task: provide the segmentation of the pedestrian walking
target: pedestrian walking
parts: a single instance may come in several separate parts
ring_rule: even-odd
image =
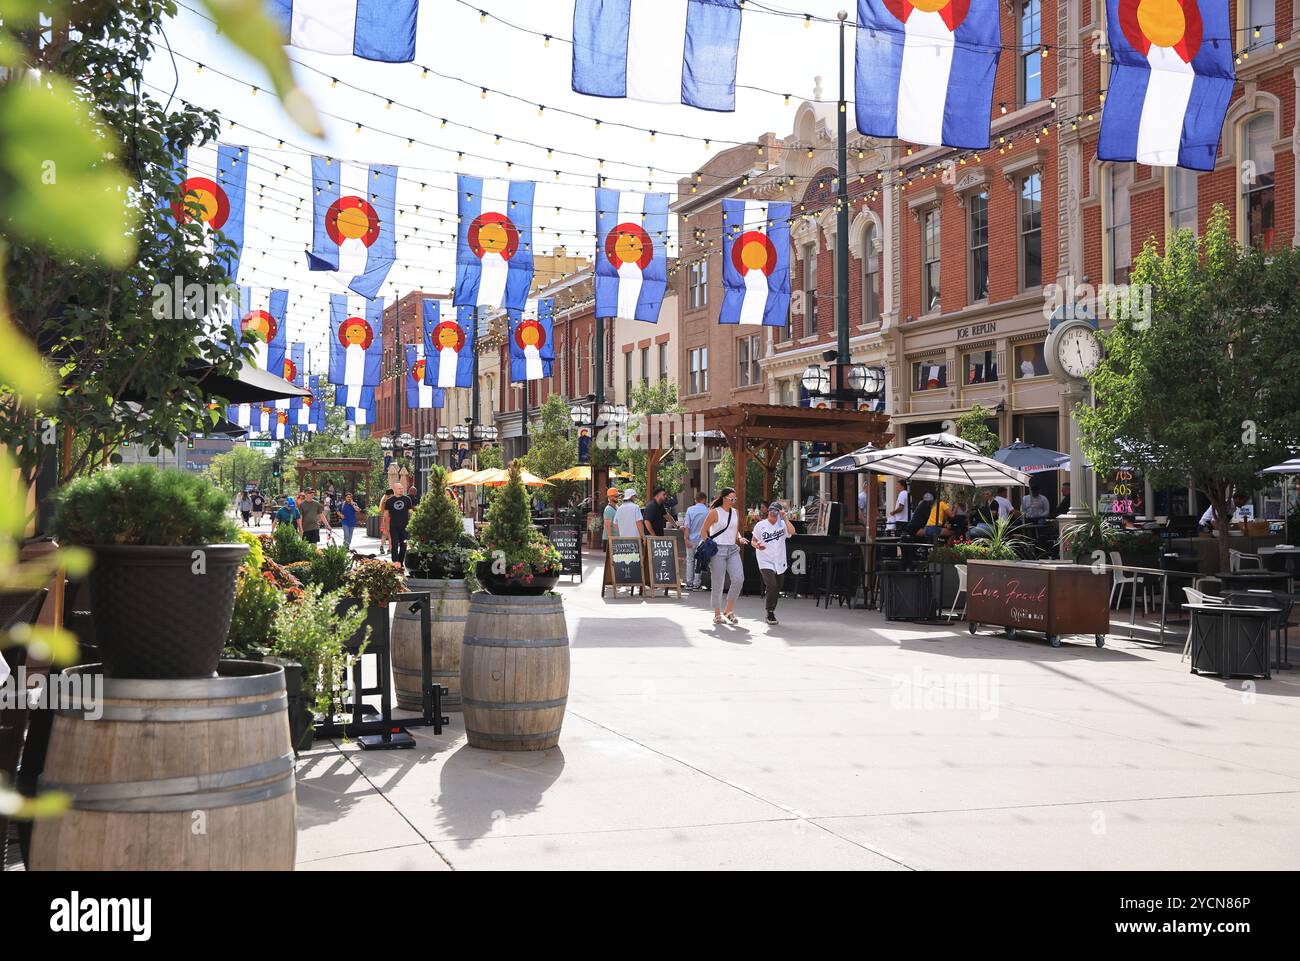
[[[635,503],[636,491],[632,488],[628,488],[623,493],[623,500],[616,512],[615,519],[615,527],[619,537],[628,537],[643,536],[648,532],[641,508]]]
[[[344,501],[340,509],[342,525],[344,544],[350,548],[352,539],[357,526],[357,509],[351,493],[345,495]]]
[[[385,506],[385,515],[389,520],[388,526],[392,561],[403,565],[406,556],[407,528],[413,502],[400,486],[392,496],[387,498]]]
[[[262,522],[265,505],[265,499],[261,492],[256,490],[251,493],[250,499],[253,518],[255,527],[260,527]]]
[[[602,528],[603,542],[607,543],[617,532],[615,525],[616,514],[619,503],[620,493],[617,488],[611,487],[607,489],[607,504],[603,511]]]
[[[381,498],[379,505],[380,523],[379,550],[381,554],[391,550],[390,523],[389,515],[386,509],[388,500],[395,494],[392,488],[386,488]]]
[[[316,544],[320,543],[320,533],[322,527],[328,531],[332,530],[326,510],[323,504],[315,498],[315,492],[308,490],[304,499],[298,506],[300,515],[298,525],[304,539],[309,543]]]
[[[718,548],[710,561],[711,593],[714,625],[722,624],[724,618],[733,625],[738,622],[733,607],[743,585],[743,566],[739,548],[749,543],[739,532],[740,521],[735,489],[725,488],[713,503],[704,525],[706,536]],[[725,610],[722,605],[723,587],[729,575],[730,581],[726,594]]]
[[[765,607],[767,624],[778,624],[775,612],[782,588],[787,565],[787,539],[795,534],[794,527],[788,519],[782,504],[774,501],[769,505],[766,516],[755,525],[751,533],[751,540],[755,549],[757,562],[765,587]]]
[[[299,512],[293,497],[286,497],[284,504],[273,514],[273,525],[279,525],[288,524],[296,530],[298,529]]]
[[[695,551],[701,543],[703,527],[709,512],[706,493],[698,491],[695,496],[695,502],[685,513],[685,527],[687,571],[687,584],[690,589],[696,590],[700,588],[703,572],[696,569]]]
[[[246,490],[240,494],[237,501],[237,508],[244,524],[245,528],[249,527],[253,507],[251,498]]]

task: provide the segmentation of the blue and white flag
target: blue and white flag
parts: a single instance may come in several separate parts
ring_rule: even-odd
[[[857,125],[861,133],[921,144],[977,149],[989,146],[993,88],[1000,46],[999,0],[950,0],[937,7],[938,0],[919,6],[907,0],[858,0],[855,93]]]
[[[280,24],[289,45],[302,49],[329,54],[353,56],[383,62],[411,62],[415,56],[417,19],[419,0],[269,0],[269,13]]]
[[[374,423],[375,387],[341,386],[335,389],[335,405],[344,408],[347,422],[356,425],[370,425]]]
[[[530,182],[513,182],[458,175],[459,224],[458,229],[455,305],[522,310],[533,279],[534,263],[531,242],[534,184]]]
[[[439,301],[426,298],[423,303],[424,347],[426,360],[425,381],[427,385],[440,388],[470,388],[473,384],[473,355],[475,339],[476,307],[454,307],[455,317],[442,320]]]
[[[408,409],[423,409],[442,408],[445,404],[445,393],[443,389],[428,385],[426,381],[426,362],[424,344],[405,345],[405,351],[407,370],[405,382],[406,405]]]
[[[577,0],[574,9],[572,87],[577,93],[610,98],[625,98],[658,103],[678,103],[712,111],[734,111],[737,67],[742,15],[739,0]]]
[[[1137,162],[1155,166],[1176,166],[1205,171],[1214,170],[1219,139],[1234,84],[1234,62],[1227,0],[1173,0],[1138,12],[1139,0],[1107,0],[1108,37],[1113,61],[1103,110],[1097,152],[1099,160]]]
[[[790,252],[789,220],[791,213],[791,203],[723,199],[722,204],[724,222],[722,255],[724,298],[719,317],[720,324],[761,324],[769,326],[787,325],[791,293],[789,260]]]
[[[247,404],[229,405],[226,416],[231,423],[244,428],[249,434],[260,431],[262,427],[261,405]]]
[[[524,311],[508,311],[509,325],[510,376],[512,382],[539,380],[551,376],[554,357],[553,330],[554,304],[553,297],[541,301],[528,300]]]
[[[384,307],[383,299],[368,300],[342,294],[331,294],[330,299],[330,352],[329,381],[337,385],[356,386],[376,386],[380,383],[382,362],[382,319]]]
[[[595,288],[596,316],[636,320],[656,324],[665,293],[667,278],[666,257],[669,195],[665,193],[644,194],[599,188],[596,192],[596,233],[597,239]]]
[[[303,387],[305,383],[305,344],[299,342],[291,343],[284,359],[282,373],[277,375],[298,387]],[[277,408],[293,411],[300,407],[301,397],[279,399],[274,403]],[[295,418],[291,417],[291,423]]]
[[[172,175],[178,188],[171,200],[172,215],[181,223],[196,219],[234,245],[233,253],[218,258],[232,282],[237,281],[245,234],[247,187],[247,149],[240,145],[209,145],[188,147]]]
[[[378,164],[367,167],[322,157],[312,157],[314,205],[312,250],[307,254],[309,270],[336,272],[350,289],[364,297],[376,297],[396,259],[395,205],[397,168],[391,165]]]
[[[240,286],[238,303],[231,303],[230,323],[253,350],[253,365],[280,378],[284,376],[288,340],[286,319],[288,296],[287,290],[271,290]]]

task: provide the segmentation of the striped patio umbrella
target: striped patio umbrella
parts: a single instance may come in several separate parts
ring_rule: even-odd
[[[1289,459],[1279,464],[1264,469],[1261,473],[1275,475],[1300,475],[1300,457]],[[1284,489],[1282,509],[1284,524],[1284,542],[1289,543],[1289,512]]]

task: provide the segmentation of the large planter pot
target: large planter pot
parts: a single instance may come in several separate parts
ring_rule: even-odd
[[[89,577],[95,634],[107,677],[151,679],[211,677],[216,671],[229,631],[235,600],[236,574],[250,547],[240,544],[181,546],[94,546],[95,563]]]
[[[558,743],[568,695],[570,668],[567,628],[560,596],[498,596],[477,591],[470,600],[461,661],[461,682],[465,727],[470,747],[503,751],[527,751],[548,749]]]
[[[430,680],[448,690],[441,703],[444,710],[460,710],[462,702],[460,676],[462,645],[468,613],[470,594],[466,581],[462,579],[424,579],[409,577],[406,582],[407,592],[429,592],[431,596],[429,649],[432,671]],[[422,711],[422,659],[421,612],[410,612],[408,604],[398,603],[392,624],[392,663],[396,701],[399,708],[415,711]]]
[[[102,715],[91,721],[75,710],[55,713],[41,786],[70,795],[71,808],[59,816],[35,821],[29,867],[34,870],[118,871],[165,870],[292,871],[295,863],[295,780],[286,712],[285,674],[280,667],[266,663],[222,661],[216,677],[195,679],[107,679],[102,688]],[[101,669],[98,664],[66,670],[65,675],[93,675]],[[206,830],[196,830],[196,812],[204,812]]]
[[[408,585],[415,579],[428,581],[433,580],[450,580],[463,579],[465,574],[465,565],[448,551],[428,550],[412,551],[408,550],[405,566],[408,574]]]
[[[476,574],[480,583],[487,592],[494,595],[515,596],[539,596],[554,589],[560,578],[561,574],[541,575],[534,575],[530,581],[520,577],[508,577],[493,573],[493,564],[491,560],[479,562],[476,568]]]

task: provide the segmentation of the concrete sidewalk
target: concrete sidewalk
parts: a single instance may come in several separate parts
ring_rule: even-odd
[[[739,600],[740,626],[713,627],[705,593],[670,599],[600,599],[600,567],[591,556],[583,584],[561,583],[572,646],[572,683],[560,747],[521,755],[466,747],[459,713],[438,738],[418,730],[414,751],[360,752],[354,745],[323,742],[299,763],[299,867],[304,869],[853,868],[1231,869],[1300,867],[1300,740],[1296,714],[1300,670],[1255,683],[1194,676],[1178,661],[1182,645],[1158,648],[1113,637],[1101,650],[1089,638],[1067,638],[1058,650],[1037,639],[967,634],[966,625],[888,623],[876,613],[784,599],[778,627],[763,624],[760,597]]]

